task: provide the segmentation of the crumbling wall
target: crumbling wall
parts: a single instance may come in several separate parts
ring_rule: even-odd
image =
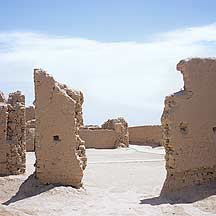
[[[24,94],[23,96],[19,90],[17,92],[9,94],[8,103],[1,103],[0,116],[0,123],[1,121],[0,132],[1,136],[0,141],[0,150],[1,154],[0,165],[0,175],[20,174],[25,172],[26,164],[26,160],[25,129],[25,99]]]
[[[87,148],[106,149],[112,149],[116,147],[115,144],[116,146],[117,133],[113,130],[104,129],[100,128],[93,128],[95,129],[87,128],[84,128],[80,129],[80,136],[85,142],[85,147]]]
[[[6,99],[3,92],[0,91],[0,102],[1,102],[5,103],[6,101]]]
[[[60,84],[55,81],[52,76],[48,75],[45,71],[35,69],[34,74],[35,90],[35,94],[36,102],[35,100],[36,130],[35,141],[36,163],[36,177],[43,183],[53,183],[67,185],[71,185],[75,187],[80,187],[83,175],[83,171],[86,166],[86,159],[84,141],[81,140],[79,136],[79,127],[82,123],[81,112],[81,106],[83,99],[82,93],[80,92],[71,90],[65,85]]]
[[[35,119],[35,107],[33,106],[29,106],[27,107],[26,108],[26,122],[30,120]]]
[[[29,152],[33,152],[35,149],[35,123],[36,125],[35,119],[33,119],[26,122],[26,151]]]
[[[128,125],[126,121],[122,118],[117,118],[119,119],[112,119],[105,122],[101,127],[97,125],[91,125],[83,127],[80,130],[80,134],[81,138],[85,141],[85,147],[87,148],[106,149],[110,149],[120,147],[127,147],[129,146]]]
[[[102,125],[101,127],[104,129],[114,130],[117,133],[117,137],[115,143],[115,147],[128,147],[129,145],[129,140],[128,123],[122,118],[119,118],[115,119],[110,119],[103,124]]]
[[[13,93],[10,93],[8,99],[8,104],[11,104],[11,106],[16,106],[16,104],[20,104],[25,105],[25,97],[26,96],[22,95],[21,91],[17,91]]]
[[[7,123],[8,115],[7,108],[7,104],[1,102],[0,105],[0,176],[9,175],[9,169],[8,171],[7,167],[8,169],[7,160],[8,162],[7,157],[10,151],[10,146],[6,144],[7,130]]]
[[[35,145],[35,107],[33,106],[28,106],[30,107],[26,107],[26,150],[27,152],[31,152],[34,151]]]
[[[165,154],[167,175],[161,194],[166,194],[171,192],[175,192],[179,190],[190,186],[212,182],[216,180],[216,114],[215,116],[216,104],[214,100],[216,96],[216,59],[203,59],[195,58],[193,59],[183,60],[178,63],[177,70],[183,74],[184,84],[184,90],[178,92],[165,98],[165,106],[163,114],[161,118],[163,134],[163,144],[167,153]]]
[[[162,130],[160,125],[148,125],[144,126],[139,126],[129,127],[129,140],[130,144],[141,145],[157,146],[159,146],[161,145],[162,135]]]

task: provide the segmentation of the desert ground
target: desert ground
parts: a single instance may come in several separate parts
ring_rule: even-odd
[[[161,215],[192,216],[211,216],[216,215],[216,194],[214,190],[210,188],[198,188],[203,195],[196,195],[197,189],[188,193],[192,197],[192,201],[184,201],[176,200],[172,202],[159,197],[160,192],[166,175],[164,155],[164,151],[163,147],[152,148],[147,146],[142,146],[130,145],[130,147],[125,149],[124,148],[105,150],[87,149],[88,165],[84,173],[83,184],[83,188],[79,189],[75,189],[69,186],[40,185],[33,175],[34,169],[35,156],[33,152],[27,153],[27,172],[23,175],[0,177],[0,200],[2,205],[0,205],[0,216],[27,216],[32,215],[39,216],[61,216],[96,215],[131,216],[142,215],[157,216]]]

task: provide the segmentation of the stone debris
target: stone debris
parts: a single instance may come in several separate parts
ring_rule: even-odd
[[[54,78],[41,69],[34,69],[35,95],[35,107],[36,125],[35,142],[36,164],[36,176],[41,183],[48,184],[50,183],[55,184],[70,185],[79,188],[82,184],[83,171],[86,167],[87,159],[85,153],[84,141],[82,141],[79,135],[79,127],[83,125],[82,112],[83,94],[79,91],[75,91],[70,89],[66,86],[55,81]]]
[[[163,135],[163,142],[166,152],[166,165],[167,175],[161,194],[168,194],[191,186],[214,182],[216,181],[216,117],[215,113],[216,107],[216,102],[213,100],[216,96],[216,59],[206,59],[192,58],[194,59],[183,60],[178,63],[177,70],[183,74],[184,84],[184,89],[170,96],[166,97],[165,102],[165,107],[161,118]]]
[[[25,139],[26,141],[25,132],[26,128],[25,121],[25,96],[20,93],[22,92],[18,91],[10,94],[7,103],[5,98],[1,96],[4,100],[1,99],[0,106],[0,176],[20,174],[25,172],[26,164],[26,146]]]

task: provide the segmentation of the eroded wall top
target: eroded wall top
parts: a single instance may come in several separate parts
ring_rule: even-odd
[[[177,68],[183,74],[184,84],[184,90],[178,92],[170,96],[166,97],[164,111],[161,119],[163,134],[163,145],[165,146],[166,154],[166,159],[167,179],[165,183],[164,190],[172,190],[186,186],[204,183],[212,181],[216,179],[216,117],[215,113],[216,107],[216,103],[214,99],[216,96],[216,59],[206,59],[194,58],[192,59],[183,60],[178,63]]]
[[[66,86],[55,81],[53,77],[48,74],[43,70],[35,69],[34,74],[35,87],[36,131],[35,141],[36,163],[36,175],[42,183],[55,183],[80,187],[83,174],[86,164],[86,159],[84,141],[81,140],[79,136],[79,127],[81,123],[81,108],[79,107],[83,100],[82,98],[82,94],[71,90]]]

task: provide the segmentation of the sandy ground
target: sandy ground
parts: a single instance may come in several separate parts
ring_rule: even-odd
[[[0,207],[0,216],[25,216],[29,215],[52,216],[60,216],[97,215],[104,216],[108,215],[131,216],[142,215],[157,216],[161,215],[176,216],[211,216],[216,215],[216,195],[211,195],[207,193],[201,198],[197,198],[195,202],[189,203],[184,202],[172,203],[158,198],[166,174],[164,156],[164,150],[162,147],[156,148],[136,146],[132,145],[129,149],[101,150],[87,149],[88,165],[83,178],[84,188],[77,190],[71,187],[57,186],[50,185],[44,186],[39,184],[32,174],[34,170],[33,166],[35,159],[34,153],[27,153],[27,172],[25,175],[4,177],[0,177],[0,200],[2,204]]]

